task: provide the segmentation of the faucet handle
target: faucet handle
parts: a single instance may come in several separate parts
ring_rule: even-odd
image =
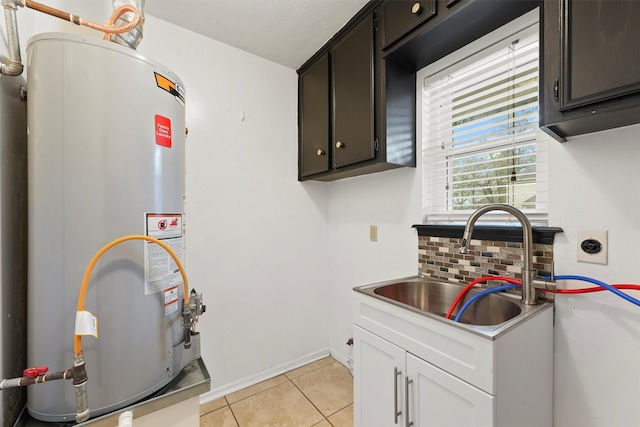
[[[542,280],[533,280],[533,287],[537,289],[555,291],[557,288],[555,277],[555,264],[552,260],[551,266],[550,276],[544,276]]]

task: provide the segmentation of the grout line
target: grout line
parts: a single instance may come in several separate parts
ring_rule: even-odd
[[[333,423],[327,418],[347,408],[351,403],[341,408],[330,415],[326,416],[324,414],[304,392],[297,386],[293,380],[300,378],[318,370],[326,367],[334,363],[339,362],[329,354],[329,357],[334,360],[324,365],[320,366],[294,378],[290,378],[285,374],[299,368],[293,369],[282,374],[286,380],[292,384],[304,397],[321,415],[326,422],[331,426],[334,427]],[[242,427],[239,422],[226,395],[222,397],[227,404],[219,408],[200,415],[200,417],[224,408],[228,407],[238,427]],[[234,402],[234,404],[255,396],[279,386],[286,384],[286,381],[273,386]],[[322,422],[322,420],[317,423],[314,426]]]
[[[227,404],[227,406],[233,417],[235,421],[236,425],[236,426],[240,427],[240,424],[238,419],[234,411],[233,410],[231,405],[226,396],[223,396],[224,399]]]
[[[311,400],[291,379],[290,381],[293,385],[311,404],[321,415],[325,421],[326,420],[332,427],[333,425],[327,418],[323,413]],[[319,423],[317,423],[313,425],[317,425]],[[309,371],[312,372],[314,371]]]
[[[314,372],[325,367],[337,362],[337,360],[330,355],[325,358],[329,358],[333,359],[329,363],[319,366],[314,369],[313,369],[295,377],[296,378],[290,378],[287,374],[308,365],[303,365],[303,366],[284,373],[285,376],[290,380],[300,378],[312,372]],[[322,359],[318,359],[321,360],[326,359],[324,358]],[[310,362],[312,363],[316,363],[317,361],[315,362]]]
[[[233,402],[233,404],[234,404],[242,401],[257,395],[268,390],[270,390],[283,384],[285,384],[285,381],[281,382],[283,383],[276,384],[272,386],[260,391]],[[256,387],[257,385],[267,381],[269,381],[280,376],[283,376],[286,380],[291,381],[285,374],[281,374],[277,376],[266,380],[265,380],[261,382],[240,390],[239,391],[233,393],[237,393],[243,390],[245,390],[252,387]],[[231,405],[232,404],[227,398],[228,395],[223,396],[229,405]]]
[[[237,417],[230,404],[229,405],[229,409],[235,421],[237,426],[240,427],[240,423]]]

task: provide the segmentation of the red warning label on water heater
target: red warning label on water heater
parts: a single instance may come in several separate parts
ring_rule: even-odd
[[[171,120],[169,118],[159,115],[155,115],[155,136],[156,144],[162,146],[166,147],[171,148],[172,144],[171,124]]]

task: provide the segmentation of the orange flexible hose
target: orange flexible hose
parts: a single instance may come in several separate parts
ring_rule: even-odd
[[[173,250],[167,245],[161,241],[152,237],[141,235],[130,235],[116,239],[102,247],[92,258],[86,268],[80,290],[78,299],[77,312],[84,311],[85,298],[91,274],[95,265],[101,256],[107,251],[113,247],[123,242],[131,240],[144,240],[155,243],[167,251],[177,265],[183,280],[184,289],[183,294],[185,306],[189,305],[189,287],[188,282],[184,268],[181,262]],[[82,352],[82,336],[74,333],[74,354],[77,355]]]
[[[138,25],[141,19],[139,11],[135,8],[127,4],[116,9],[109,20],[107,25],[103,25],[88,21],[64,11],[30,0],[25,0],[25,6],[61,19],[72,22],[78,25],[83,25],[106,34],[117,34],[129,32]],[[113,27],[113,23],[119,17],[126,12],[130,12],[134,13],[134,17],[132,21],[125,25],[118,27]]]

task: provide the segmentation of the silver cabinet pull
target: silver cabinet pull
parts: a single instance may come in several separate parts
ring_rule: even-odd
[[[397,367],[394,367],[394,424],[398,424],[398,418],[402,413],[403,412],[398,410],[398,378],[401,374],[401,370],[400,372]]]
[[[345,144],[340,141],[337,141],[335,145],[335,146],[337,149],[341,149],[345,148]]]
[[[414,382],[407,376],[404,378],[406,379],[405,384],[405,419],[406,427],[410,427],[414,424],[411,420],[410,422],[409,411],[409,386]]]
[[[422,7],[420,3],[419,2],[415,2],[417,3],[414,3],[411,10],[412,14],[416,15],[420,13],[422,11]]]
[[[325,150],[319,149],[317,149],[317,154],[318,156],[322,156],[326,155],[326,154]]]

